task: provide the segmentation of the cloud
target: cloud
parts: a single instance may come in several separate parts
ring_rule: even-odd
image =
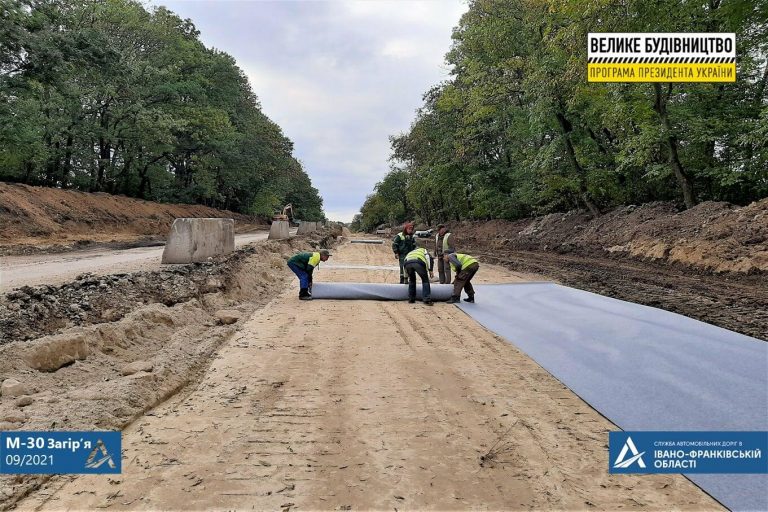
[[[180,16],[192,19],[206,44],[231,54],[248,76],[266,114],[282,127],[286,135],[294,141],[295,152],[324,198],[325,210],[330,218],[347,221],[356,213],[367,195],[388,170],[389,136],[407,130],[426,90],[448,76],[443,57],[451,45],[450,34],[467,5],[458,0],[392,1],[387,0],[298,2],[202,1],[154,0],[152,5],[165,5]]]

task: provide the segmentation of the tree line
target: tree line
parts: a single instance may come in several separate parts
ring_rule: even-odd
[[[323,220],[322,200],[293,152],[293,144],[264,113],[246,77],[230,55],[204,46],[193,23],[162,7],[148,10],[137,0],[0,0],[0,180],[37,185],[121,194],[157,201],[195,203],[268,217],[285,204],[292,203],[297,217],[308,220]]]
[[[768,103],[766,99],[768,40],[768,2],[749,0],[704,0],[697,2],[674,0],[472,0],[453,35],[453,45],[445,59],[452,69],[450,78],[429,90],[408,132],[391,137],[391,170],[368,196],[354,225],[368,231],[380,223],[392,223],[416,217],[428,224],[447,220],[500,218],[509,219],[578,208],[596,215],[613,206],[671,199],[687,209],[704,200],[721,200],[741,204],[768,196]],[[735,32],[737,45],[737,81],[733,83],[587,83],[587,34],[591,32]]]

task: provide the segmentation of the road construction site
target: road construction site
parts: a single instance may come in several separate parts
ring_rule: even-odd
[[[266,231],[237,234],[235,252],[190,264],[160,265],[161,246],[43,253],[35,249],[2,259],[0,274],[0,374],[5,385],[0,400],[0,430],[124,430],[122,476],[0,476],[0,509],[129,509],[208,508],[357,509],[361,508],[506,509],[722,509],[721,504],[681,475],[609,475],[606,433],[625,426],[611,423],[612,415],[582,400],[564,378],[516,347],[512,336],[499,337],[457,307],[441,302],[432,307],[400,301],[297,300],[297,283],[284,263],[295,252],[331,248],[335,254],[316,271],[315,283],[398,283],[398,267],[387,238],[378,238],[379,244],[354,243],[377,237],[350,234],[335,228],[265,242]],[[476,285],[550,281],[672,311],[763,340],[768,339],[768,293],[761,271],[718,273],[606,251],[581,234],[583,250],[557,245],[554,251],[544,250],[575,222],[568,218],[543,218],[522,229],[501,225],[457,226],[461,249],[481,259]],[[709,250],[706,261],[726,266],[729,255]],[[760,225],[746,224],[752,231],[734,230],[734,236],[755,238]],[[761,252],[738,257],[759,266]],[[647,246],[667,243],[664,231]],[[741,252],[740,246],[728,241],[721,245]],[[523,312],[512,300],[507,312]],[[720,211],[706,213],[707,218],[724,218]]]
[[[451,305],[439,304],[432,308],[399,302],[296,301],[295,283],[286,286],[286,269],[277,267],[279,256],[271,260],[279,282],[256,300],[265,306],[245,312],[234,327],[209,325],[207,336],[219,329],[220,345],[209,346],[208,361],[186,385],[166,383],[156,406],[126,419],[122,476],[59,476],[12,484],[18,490],[4,501],[21,509],[179,509],[228,508],[285,509],[408,509],[631,508],[713,510],[721,506],[681,475],[628,476],[607,474],[606,433],[615,427],[525,355]],[[21,410],[24,428],[49,427],[115,425],[115,411],[104,408],[121,391],[159,385],[176,366],[182,338],[187,346],[206,332],[188,313],[186,318],[170,313],[161,338],[180,340],[156,355],[141,353],[147,367],[123,377],[117,367],[104,364],[106,354],[139,357],[138,339],[153,337],[146,326],[136,336],[45,376],[50,383],[35,396],[35,403]],[[344,244],[337,248],[330,264],[317,270],[317,281],[396,282],[398,273],[387,268],[394,262],[387,246]],[[516,282],[541,278],[484,264],[477,283]],[[67,381],[95,370],[89,385]],[[27,384],[46,386],[27,371]],[[133,401],[149,398],[138,393]],[[258,259],[270,261],[263,251]]]

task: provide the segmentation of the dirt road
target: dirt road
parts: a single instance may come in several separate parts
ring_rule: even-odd
[[[310,509],[314,510],[383,509],[667,509],[712,510],[721,507],[682,476],[607,475],[607,433],[613,426],[512,345],[490,333],[453,306],[378,302],[317,301],[298,303],[295,285],[243,323],[240,331],[221,348],[199,384],[140,418],[123,433],[123,475],[58,477],[21,503],[19,509]],[[331,259],[336,264],[391,266],[393,261],[386,247],[345,244]],[[315,280],[394,282],[398,274],[392,270],[320,268]],[[477,275],[480,282],[509,282],[529,277],[485,264]]]
[[[118,250],[99,249],[56,254],[28,256],[14,256],[0,257],[0,292],[26,285],[36,285],[43,284],[54,285],[73,280],[79,274],[88,272],[100,275],[122,272],[156,270],[160,268],[160,262],[164,247],[160,246]],[[239,247],[248,243],[267,239],[268,232],[241,234],[235,236],[235,245]]]

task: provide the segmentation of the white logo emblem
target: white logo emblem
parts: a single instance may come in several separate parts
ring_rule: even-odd
[[[631,438],[629,435],[619,455],[614,464],[613,468],[629,468],[636,460],[640,468],[647,468],[641,456],[646,452],[639,453]],[[632,452],[632,458],[624,459],[628,451]]]
[[[96,445],[87,458],[85,466],[90,469],[99,468],[102,464],[107,463],[110,468],[114,469],[116,466],[111,456],[108,452],[103,442],[99,439],[96,444]],[[100,451],[101,456],[97,461],[96,457]]]

